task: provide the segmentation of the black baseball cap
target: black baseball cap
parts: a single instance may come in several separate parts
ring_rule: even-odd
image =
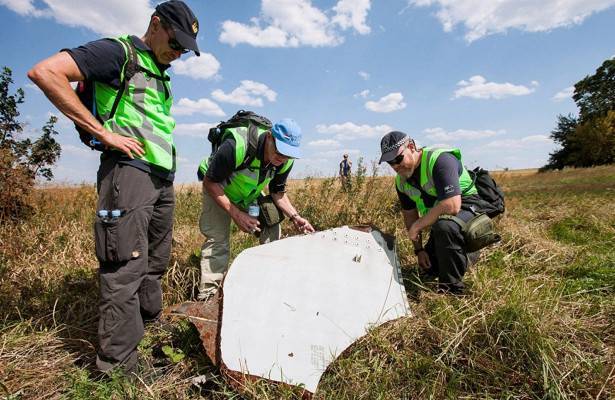
[[[407,143],[410,139],[408,135],[402,132],[398,131],[393,131],[386,134],[381,140],[381,152],[382,154],[380,158],[379,163],[391,161],[397,156],[398,150],[401,146]]]
[[[197,56],[201,56],[196,42],[196,38],[199,28],[198,20],[190,9],[183,1],[177,0],[171,0],[160,4],[155,9],[158,15],[163,18],[165,22],[169,23],[175,34],[176,39],[180,45],[187,49],[194,51]]]

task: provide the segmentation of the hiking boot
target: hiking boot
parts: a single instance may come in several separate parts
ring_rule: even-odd
[[[468,267],[473,266],[477,262],[480,257],[480,250],[477,250],[477,251],[469,253],[466,254],[467,260],[467,265]]]
[[[441,294],[464,295],[465,287],[462,283],[453,284],[449,283],[439,283],[436,292]]]

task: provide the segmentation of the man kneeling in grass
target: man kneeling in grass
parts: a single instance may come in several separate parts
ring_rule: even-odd
[[[379,163],[386,162],[396,171],[396,187],[408,235],[412,241],[419,266],[426,274],[437,277],[439,290],[446,292],[459,293],[463,292],[464,286],[462,279],[468,265],[468,257],[461,225],[453,220],[440,218],[445,215],[455,216],[465,222],[484,211],[479,207],[482,202],[468,171],[462,166],[460,150],[453,148],[417,148],[414,141],[403,132],[394,131],[385,135],[381,141],[381,157]],[[427,244],[423,246],[422,231],[431,226],[431,232]]]

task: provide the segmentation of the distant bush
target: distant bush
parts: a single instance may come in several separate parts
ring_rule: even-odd
[[[21,219],[31,211],[30,194],[37,177],[49,180],[54,176],[50,168],[57,160],[61,152],[60,144],[52,137],[58,133],[53,129],[58,117],[51,116],[42,129],[42,134],[34,140],[27,138],[20,140],[19,136],[23,131],[23,124],[16,119],[19,115],[18,105],[24,103],[24,92],[20,87],[15,94],[9,94],[9,85],[13,83],[11,70],[4,66],[0,75],[0,221]]]

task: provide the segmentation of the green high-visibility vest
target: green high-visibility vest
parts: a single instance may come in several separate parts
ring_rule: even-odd
[[[455,148],[440,148],[424,147],[422,151],[420,166],[420,176],[419,183],[422,190],[431,196],[438,197],[433,178],[433,168],[438,157],[444,152],[452,154],[462,163],[462,159],[460,150]],[[420,189],[413,186],[403,177],[398,174],[395,181],[396,186],[399,191],[407,195],[416,205],[419,216],[423,216],[428,213],[430,208],[426,206],[421,197],[421,193]],[[462,197],[477,194],[477,191],[469,174],[464,166],[463,171],[459,179],[460,187],[462,193]],[[437,200],[434,204],[438,204]]]
[[[128,88],[123,93],[113,118],[108,119],[118,91],[119,90],[101,82],[95,82],[95,96],[97,112],[104,122],[103,127],[112,132],[139,140],[143,145],[145,153],[142,157],[135,156],[146,163],[168,171],[175,171],[176,166],[175,153],[175,148],[172,134],[175,127],[175,122],[171,115],[171,108],[173,101],[170,85],[170,78],[166,72],[159,69],[153,57],[149,52],[135,48],[140,69],[128,82]],[[129,58],[127,45],[121,40],[131,40],[129,36],[123,36],[115,40],[122,45],[126,54],[126,62],[122,68],[121,81],[124,77],[124,71]]]
[[[221,184],[224,188],[224,192],[231,202],[243,209],[247,209],[249,205],[255,201],[276,174],[283,174],[291,167],[294,161],[293,159],[289,159],[279,168],[265,170],[266,177],[261,177],[261,161],[258,157],[254,157],[249,166],[240,170],[236,170]],[[248,134],[248,127],[238,127],[226,129],[221,140],[224,140],[231,135],[235,141],[235,168],[240,167],[244,161],[247,152]],[[199,167],[200,172],[205,176],[208,169],[209,157],[202,161]],[[258,127],[258,135],[259,137],[269,131],[265,129]]]

